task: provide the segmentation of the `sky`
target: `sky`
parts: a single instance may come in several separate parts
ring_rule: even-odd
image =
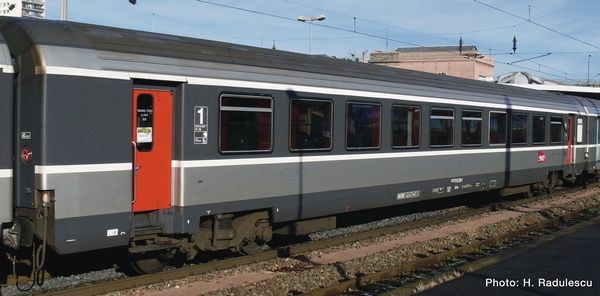
[[[572,83],[586,83],[588,79],[600,84],[600,0],[370,0],[251,0],[138,0],[134,6],[127,0],[111,0],[93,1],[71,0],[68,4],[67,20],[71,21],[184,36],[302,53],[323,54],[343,58],[362,57],[362,52],[391,51],[401,47],[458,45],[461,37],[464,45],[475,45],[481,53],[493,56],[496,62],[495,76],[517,71],[524,71],[544,78]],[[46,0],[46,19],[60,19],[62,0]],[[315,18],[320,15],[327,16],[324,21],[302,22],[297,20],[299,16]],[[513,53],[513,38],[517,40],[516,49]]]

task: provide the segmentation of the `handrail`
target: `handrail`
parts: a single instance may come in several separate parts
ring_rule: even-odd
[[[137,164],[137,155],[136,157],[137,143],[134,141],[132,141],[133,153],[132,172],[132,194],[133,196],[132,200],[132,204],[135,203],[137,195],[136,189],[137,185],[136,177],[138,169]]]

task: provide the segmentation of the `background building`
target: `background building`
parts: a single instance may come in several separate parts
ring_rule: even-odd
[[[0,0],[0,15],[4,15],[11,16],[22,17],[45,18],[45,0],[32,0],[18,1],[14,0],[10,1]]]
[[[495,65],[493,57],[479,53],[475,46],[463,46],[461,51],[459,46],[437,46],[435,47],[419,47],[399,48],[392,52],[382,52],[378,51],[371,53],[369,63],[387,66],[421,71],[479,80],[490,81],[494,81],[494,69]]]

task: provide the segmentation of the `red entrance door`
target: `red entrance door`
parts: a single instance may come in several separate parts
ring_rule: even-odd
[[[138,212],[169,208],[171,204],[171,170],[172,148],[172,92],[168,91],[144,90],[134,90],[133,99],[133,127],[134,159],[134,176],[133,211]]]

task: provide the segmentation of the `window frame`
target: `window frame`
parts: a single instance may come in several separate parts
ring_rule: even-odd
[[[333,149],[334,121],[333,117],[334,115],[334,103],[332,100],[322,99],[296,98],[290,99],[289,124],[289,141],[288,146],[290,151],[294,152],[317,151],[330,151]],[[294,102],[303,102],[324,103],[329,104],[329,112],[328,116],[324,116],[325,119],[329,118],[329,124],[328,122],[329,132],[329,146],[320,148],[297,148],[292,147],[293,139],[296,131],[293,131],[294,123],[292,122],[294,107]],[[312,124],[309,124],[311,129],[312,129]],[[300,123],[296,123],[296,125],[300,125]]]
[[[527,145],[529,142],[528,136],[529,130],[529,114],[524,112],[513,112],[511,115],[511,144],[514,145]],[[522,119],[523,115],[525,119],[525,125],[515,126],[515,120],[518,119]],[[523,136],[524,134],[524,141],[522,142],[515,142],[516,138],[518,138],[514,136],[518,135]],[[521,128],[521,131],[519,131],[519,128]],[[516,131],[519,134],[515,134]]]
[[[391,145],[393,149],[406,149],[417,148],[421,147],[421,138],[422,116],[422,112],[423,108],[418,105],[411,105],[393,104],[391,110],[392,115],[391,116],[392,121],[391,122],[392,127],[391,130]],[[416,126],[417,132],[417,145],[408,145],[408,139],[406,145],[402,146],[403,145],[395,145],[394,140],[396,132],[395,131],[395,124],[396,120],[395,113],[396,108],[404,108],[409,110],[413,110],[414,115],[414,110],[418,110],[418,118],[417,120],[418,126]],[[412,132],[411,134],[414,138],[414,133],[415,125],[414,127],[415,120],[414,122],[414,118],[410,125],[410,129]],[[406,130],[409,130],[408,120],[407,122],[407,126]],[[407,140],[409,135],[407,131]]]
[[[447,107],[431,107],[429,115],[429,146],[432,148],[443,148],[454,147],[455,137],[455,109]],[[434,119],[437,120],[450,120],[451,124],[451,136],[446,135],[445,137],[451,141],[450,143],[442,144],[432,144],[432,123]],[[452,116],[444,115],[433,115],[434,111],[450,111],[452,114]]]
[[[547,143],[547,132],[546,134],[547,126],[547,115],[543,114],[533,114],[532,121],[532,141],[533,145],[543,145]],[[538,141],[541,139],[536,139],[536,135],[538,134],[538,131],[536,131],[536,126],[542,128],[543,137],[543,141]],[[541,125],[537,124],[536,123],[536,118],[543,118],[543,121]]]
[[[550,118],[550,143],[553,144],[563,144],[564,138],[564,129],[565,131],[563,116],[551,115]],[[555,131],[553,130],[553,126],[559,126],[560,130],[559,129],[560,135],[560,140],[558,141],[554,141]],[[560,120],[559,122],[554,120],[556,120],[556,119]]]
[[[584,128],[585,130],[584,118],[579,116],[577,116],[576,119],[577,130],[576,131],[576,143],[578,144],[582,144],[584,141]]]
[[[154,118],[155,96],[149,93],[140,93],[136,98],[136,128],[136,148],[138,152],[150,152],[154,149],[155,137],[155,123]]]
[[[267,95],[245,95],[225,93],[220,95],[219,100],[219,123],[218,121],[219,136],[218,149],[221,154],[246,154],[267,153],[271,153],[274,148],[274,111],[275,109],[273,96]],[[223,117],[223,112],[247,112],[266,113],[270,114],[270,119],[268,123],[270,129],[269,134],[269,149],[253,149],[231,150],[223,150],[223,124],[224,126]],[[258,100],[268,100],[270,104],[270,107],[259,107],[237,106],[223,106],[223,98]],[[258,121],[252,125],[258,125],[258,129],[263,123]]]
[[[375,102],[367,102],[349,101],[346,102],[345,113],[345,140],[344,145],[347,150],[376,150],[381,149],[382,135],[381,121],[382,115],[382,104]],[[350,105],[359,105],[372,106],[370,107],[377,106],[378,108],[378,116],[377,137],[377,141],[376,146],[349,146],[349,138],[350,130],[349,119]],[[369,125],[369,128],[372,128],[373,124],[372,120]],[[376,134],[371,133],[371,137]],[[355,128],[356,130],[356,123]]]
[[[506,111],[491,111],[489,112],[488,123],[488,144],[491,146],[500,146],[505,145],[507,144],[508,128],[508,115]],[[497,127],[498,129],[499,125],[496,126],[492,125],[492,120],[496,117],[492,115],[495,114],[503,114],[504,116],[504,123],[503,132],[502,134],[498,132],[492,134],[492,127]],[[503,141],[501,142],[491,142],[493,141],[491,140],[495,138],[495,135],[502,135],[503,137]]]
[[[482,146],[483,140],[483,110],[463,109],[461,113],[461,145],[465,147],[475,147]],[[479,122],[479,135],[478,133],[479,143],[465,143],[465,126],[464,124],[466,120],[466,119],[470,122],[476,121]],[[479,117],[465,116],[465,112],[476,113],[480,115]]]

